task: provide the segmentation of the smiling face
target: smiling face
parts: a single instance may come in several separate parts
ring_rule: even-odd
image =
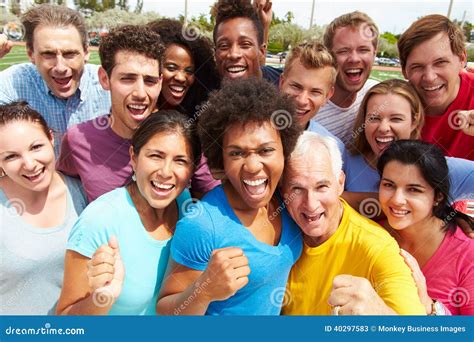
[[[344,189],[344,175],[342,171],[336,176],[333,171],[328,150],[319,144],[314,147],[314,153],[290,160],[287,164],[285,171],[282,190],[287,203],[287,208],[290,214],[303,232],[305,236],[305,242],[310,246],[314,247],[323,243],[333,235],[339,224],[342,214],[342,205],[339,198]]]
[[[52,138],[47,136],[40,124],[27,121],[14,121],[0,126],[0,167],[11,180],[23,188],[34,191],[43,191],[48,189],[55,172],[54,162],[55,163],[53,144]]]
[[[406,165],[396,161],[391,161],[386,164],[383,173],[379,190],[379,198],[381,205],[383,211],[387,217],[390,226],[396,230],[401,230],[421,225],[434,217],[432,213],[435,200],[435,191],[426,181],[423,177],[419,169],[416,165]]]
[[[454,55],[451,49],[448,34],[443,32],[421,43],[414,48],[408,56],[403,74],[415,88],[421,99],[425,107],[426,114],[437,115],[443,114],[456,97],[458,93],[460,85],[460,81],[459,74],[463,68],[466,62],[466,52],[461,56]]]
[[[332,78],[333,68],[329,67],[307,69],[299,60],[295,60],[291,65],[290,69],[286,71],[280,78],[280,82],[279,86],[282,93],[290,96],[294,99],[296,106],[296,115],[299,123],[302,127],[306,127],[309,122],[332,95],[334,91]]]
[[[173,44],[167,47],[164,55],[163,70],[163,85],[161,93],[164,97],[168,105],[173,108],[179,105],[183,100],[188,90],[194,82],[195,78],[194,74],[195,66],[190,51],[179,45]]]
[[[400,95],[390,94],[376,94],[371,96],[367,103],[367,108],[365,118],[365,136],[375,156],[379,157],[382,153],[393,141],[401,139],[410,139],[411,134],[415,127],[413,122],[410,103]]]
[[[150,206],[156,209],[165,209],[184,189],[188,183],[193,171],[193,158],[191,146],[185,138],[180,134],[176,132],[161,132],[154,135],[141,149],[138,155],[134,154],[132,148],[130,149],[132,166],[136,176],[136,182],[140,193]]]
[[[260,63],[259,59],[265,52],[263,45],[259,45],[258,40],[257,31],[252,21],[247,18],[238,17],[238,18],[229,19],[219,24],[215,37],[215,42],[216,48],[215,55],[218,71],[222,78],[236,79],[245,78],[252,76],[261,77]]]
[[[358,92],[364,85],[370,75],[376,52],[370,35],[364,35],[359,27],[354,28],[350,26],[337,28],[334,35],[333,42],[332,52],[336,59],[338,67],[338,73],[336,81],[336,91],[340,90],[353,93]]]
[[[249,122],[244,125],[237,123],[232,125],[227,129],[223,139],[223,161],[225,174],[229,182],[225,187],[233,198],[239,207],[246,207],[254,209],[260,208],[266,206],[270,201],[282,174],[284,165],[284,158],[282,142],[278,131],[268,122],[261,123]]]
[[[114,132],[123,138],[130,139],[139,124],[155,110],[156,104],[161,88],[161,80],[159,72],[159,62],[156,60],[137,53],[123,51],[119,51],[115,56],[115,65],[109,77],[103,68],[99,68],[99,79],[104,89],[110,90],[112,103],[112,115],[113,119],[111,127]]]
[[[84,50],[79,32],[74,26],[61,27],[39,26],[34,30],[33,41],[33,49],[27,51],[30,61],[36,65],[38,71],[53,94],[59,98],[66,99],[72,96],[78,88],[85,64],[89,57],[89,52]]]

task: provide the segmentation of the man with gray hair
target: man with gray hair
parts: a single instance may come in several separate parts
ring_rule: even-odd
[[[75,124],[91,119],[109,112],[111,104],[108,92],[102,88],[98,80],[98,66],[86,64],[89,58],[88,39],[84,20],[79,12],[63,6],[44,4],[29,9],[22,17],[22,23],[25,29],[25,37],[28,56],[31,62],[19,64],[10,67],[0,73],[0,104],[21,100],[27,101],[31,107],[41,113],[55,134],[55,151],[57,156],[59,143],[66,129]],[[8,51],[9,47],[3,38],[2,49]]]
[[[381,226],[357,213],[339,196],[343,193],[345,176],[342,170],[342,159],[336,142],[333,138],[306,131],[300,137],[294,151],[287,162],[282,181],[282,189],[288,211],[302,231],[304,243],[303,253],[292,269],[287,284],[289,303],[281,309],[283,314],[292,315],[324,315],[335,314],[354,315],[367,314],[371,315],[392,314],[422,315],[426,312],[418,296],[417,287],[409,269],[401,255],[398,244]]]

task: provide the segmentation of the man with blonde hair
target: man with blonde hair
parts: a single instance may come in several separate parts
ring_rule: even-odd
[[[338,69],[334,93],[328,102],[320,110],[314,120],[321,124],[332,133],[346,143],[351,139],[354,121],[361,101],[367,91],[378,82],[369,79],[377,49],[379,32],[377,27],[371,18],[364,13],[356,11],[341,16],[333,20],[326,29],[324,35],[324,44],[336,60]]]
[[[398,42],[399,55],[403,74],[415,88],[423,103],[425,111],[425,124],[422,131],[422,140],[435,144],[441,147],[447,156],[457,157],[474,160],[474,138],[472,134],[472,123],[469,118],[473,116],[474,108],[474,74],[463,71],[467,60],[464,36],[462,30],[445,16],[439,15],[428,15],[417,20],[402,34]]]
[[[280,77],[279,86],[281,92],[293,98],[296,108],[296,116],[300,125],[308,131],[316,132],[325,136],[331,136],[337,140],[341,151],[345,149],[341,141],[320,124],[312,119],[323,105],[325,105],[334,92],[334,86],[337,72],[335,60],[323,44],[314,41],[300,44],[293,48],[286,60],[284,71]]]

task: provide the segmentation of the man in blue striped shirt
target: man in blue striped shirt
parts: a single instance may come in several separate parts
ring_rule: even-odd
[[[12,66],[0,73],[0,103],[7,103],[19,100],[24,100],[43,115],[55,134],[55,151],[58,156],[61,137],[68,128],[78,123],[86,121],[109,112],[111,106],[109,93],[101,87],[97,77],[98,66],[86,64],[89,57],[87,33],[84,21],[80,13],[64,6],[41,5],[33,7],[24,14],[22,21],[24,26],[27,51],[31,63],[25,63]]]

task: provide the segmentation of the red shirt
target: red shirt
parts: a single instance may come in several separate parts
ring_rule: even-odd
[[[460,73],[461,85],[457,96],[447,109],[443,115],[439,116],[425,116],[425,124],[422,131],[422,140],[439,146],[447,156],[469,159],[474,161],[474,137],[467,135],[460,129],[456,129],[459,125],[456,121],[456,112],[460,110],[474,110],[474,73],[462,72]]]

